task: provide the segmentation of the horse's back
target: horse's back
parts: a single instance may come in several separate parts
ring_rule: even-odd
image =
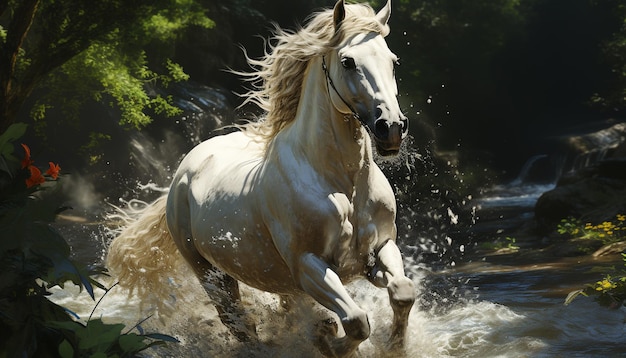
[[[190,151],[181,163],[172,183],[168,200],[168,225],[175,240],[182,249],[194,250],[213,265],[239,280],[254,287],[268,291],[279,292],[289,292],[294,290],[290,272],[274,246],[270,234],[264,225],[258,196],[254,190],[259,184],[259,177],[262,176],[265,145],[261,139],[242,132],[236,132],[212,138],[200,144]]]

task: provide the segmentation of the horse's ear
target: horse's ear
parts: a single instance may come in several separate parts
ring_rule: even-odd
[[[388,0],[385,6],[376,14],[376,18],[383,26],[387,25],[387,23],[390,17],[391,13],[391,0]]]
[[[338,0],[334,7],[333,17],[335,29],[335,31],[337,31],[342,21],[344,20],[345,16],[345,7],[344,0]]]

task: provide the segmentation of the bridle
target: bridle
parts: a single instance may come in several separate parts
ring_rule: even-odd
[[[369,130],[369,128],[363,120],[356,111],[353,106],[349,104],[337,90],[331,77],[330,76],[328,68],[325,61],[325,56],[322,56],[322,68],[325,74],[327,81],[328,86],[327,86],[330,96],[330,88],[332,88],[336,94],[344,104],[351,112],[350,114],[346,114],[346,116],[351,116],[356,119],[360,122],[362,126]]]

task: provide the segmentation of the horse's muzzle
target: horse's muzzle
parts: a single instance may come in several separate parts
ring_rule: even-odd
[[[403,118],[400,122],[389,122],[383,119],[377,119],[375,123],[374,138],[377,151],[381,156],[390,156],[398,154],[402,141],[406,136],[408,129],[407,120]]]

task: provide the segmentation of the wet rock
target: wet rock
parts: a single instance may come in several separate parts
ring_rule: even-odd
[[[563,218],[571,217],[578,218],[586,222],[596,223],[604,221],[626,211],[626,158],[616,158],[615,159],[605,160],[564,177],[559,181],[554,189],[543,194],[538,200],[535,206],[535,216],[540,227],[547,229],[554,229],[555,225]]]

